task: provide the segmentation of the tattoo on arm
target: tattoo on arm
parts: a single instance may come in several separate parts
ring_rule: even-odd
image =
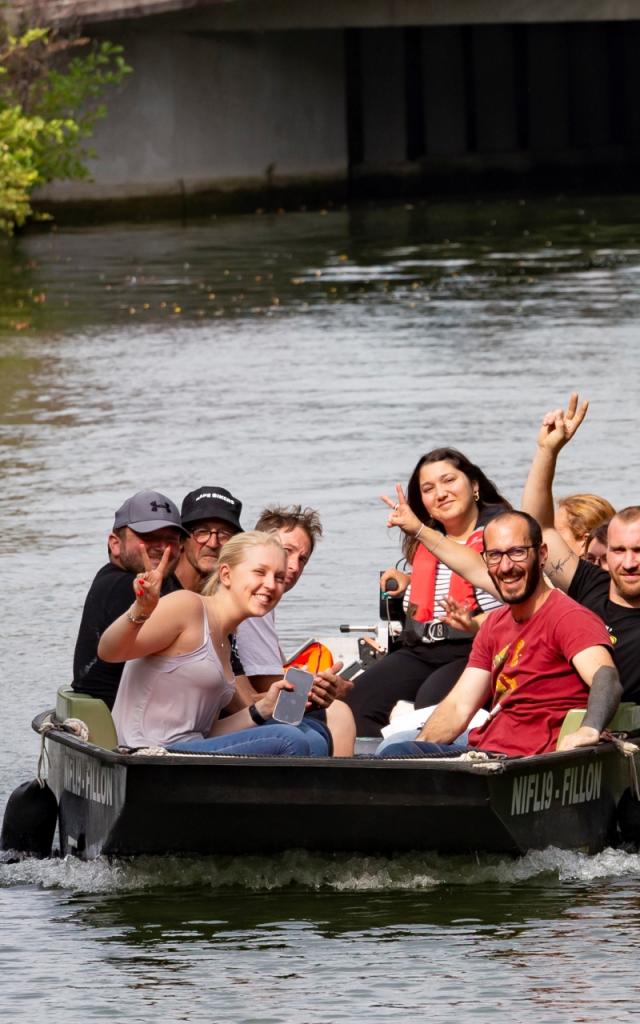
[[[569,552],[564,559],[559,559],[555,562],[545,567],[545,571],[550,578],[552,578],[557,575],[561,574],[565,565],[572,560],[574,556],[572,552]]]
[[[601,666],[596,671],[593,678],[588,701],[587,711],[582,724],[601,731],[611,719],[617,710],[622,694],[622,688],[617,670],[611,666]]]

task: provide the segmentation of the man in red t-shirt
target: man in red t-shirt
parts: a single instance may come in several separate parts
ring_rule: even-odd
[[[475,638],[467,666],[455,687],[436,709],[414,742],[393,744],[386,748],[383,757],[413,756],[460,753],[471,748],[517,756],[538,754],[555,749],[563,718],[570,708],[588,705],[582,728],[563,739],[561,750],[597,743],[601,732],[617,709],[622,690],[610,653],[610,640],[601,619],[560,592],[550,589],[542,574],[547,552],[538,523],[524,512],[499,513],[485,528],[483,559],[505,606],[489,615]],[[469,733],[467,745],[454,742],[491,695],[493,711],[485,724]]]

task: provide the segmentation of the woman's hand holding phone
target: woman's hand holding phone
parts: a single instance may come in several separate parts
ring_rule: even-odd
[[[254,702],[256,709],[262,718],[267,719],[271,718],[281,692],[293,689],[292,684],[288,683],[286,679],[281,679],[271,684],[267,692]]]
[[[297,725],[301,722],[308,704],[309,696],[314,683],[314,677],[311,673],[291,666],[287,671],[284,683],[287,688],[282,688],[280,693],[272,716],[275,721],[286,724]]]

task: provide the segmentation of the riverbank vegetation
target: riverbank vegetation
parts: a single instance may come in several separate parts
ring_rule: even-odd
[[[125,62],[122,47],[107,41],[92,41],[75,32],[63,33],[46,26],[38,25],[13,34],[0,12],[0,233],[10,235],[30,219],[46,219],[48,214],[34,211],[31,200],[33,190],[53,180],[86,178],[90,176],[86,162],[94,155],[87,142],[91,137],[96,121],[105,116],[104,94],[109,88],[119,85],[131,69]]]

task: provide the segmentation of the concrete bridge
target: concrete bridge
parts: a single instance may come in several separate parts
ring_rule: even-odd
[[[262,31],[271,29],[405,26],[416,25],[530,23],[630,20],[640,17],[640,5],[637,0],[509,0],[326,0],[322,3],[305,0],[46,0],[13,0],[11,5],[16,11],[45,10],[48,20],[60,22],[72,20],[86,24],[182,12],[200,11],[218,30],[247,30]]]
[[[543,175],[559,186],[583,177],[605,186],[632,175],[640,160],[640,0],[331,0],[47,0],[47,17],[61,24],[72,20],[90,32],[122,43],[134,73],[119,94],[109,97],[109,117],[98,129],[93,182],[58,183],[47,190],[47,199],[74,204],[105,204],[114,213],[177,212],[183,215],[239,205],[262,205],[319,195],[405,190],[425,194],[449,186]],[[35,6],[27,0],[14,0],[13,13]]]

